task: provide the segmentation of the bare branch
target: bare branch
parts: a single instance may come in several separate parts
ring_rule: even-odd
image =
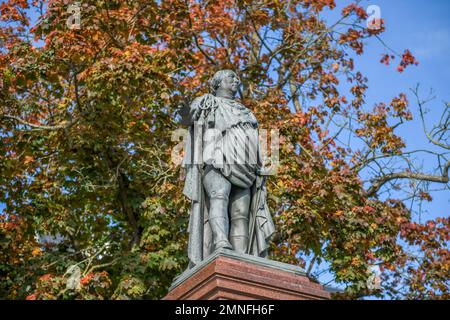
[[[374,196],[380,189],[384,184],[392,180],[401,179],[409,179],[441,183],[447,184],[450,180],[448,175],[450,166],[450,160],[443,166],[442,176],[431,175],[420,173],[415,173],[406,171],[402,172],[388,174],[380,178],[376,179],[376,181],[367,191],[367,196]]]
[[[426,136],[431,143],[435,145],[446,149],[450,149],[450,145],[446,144],[434,139],[431,133],[433,130],[429,132],[426,127],[424,114],[423,107],[424,105],[434,99],[434,97],[431,97],[426,100],[421,100],[419,97],[419,85],[417,85],[416,88],[411,90],[414,95],[415,95],[417,103],[418,104],[421,118],[424,132]],[[443,114],[442,117],[446,113],[446,109]],[[447,103],[446,108],[450,108],[449,107]],[[434,127],[439,129],[439,124],[438,127]]]

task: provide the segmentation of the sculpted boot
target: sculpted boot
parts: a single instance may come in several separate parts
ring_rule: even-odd
[[[247,216],[242,213],[242,211],[237,211],[239,212],[232,213],[231,218],[230,241],[235,251],[244,254],[247,252],[247,248],[249,240],[248,232],[248,228],[249,220]]]
[[[216,251],[221,248],[232,249],[232,245],[230,243],[228,239],[229,223],[227,205],[228,207],[228,200],[220,198],[210,198],[210,211],[209,222],[213,236],[214,242],[214,247]]]

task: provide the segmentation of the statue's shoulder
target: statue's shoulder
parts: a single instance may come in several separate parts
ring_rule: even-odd
[[[194,107],[200,105],[201,101],[203,100],[203,96],[199,96],[195,98],[194,98],[191,103],[192,106]]]
[[[241,100],[234,100],[234,105],[241,109],[245,109],[249,111],[250,112],[251,110],[244,105]]]
[[[214,97],[210,94],[206,93],[207,94],[204,94],[195,98],[191,103],[191,105],[196,106],[197,106],[205,102],[205,101],[210,99]]]
[[[194,102],[200,103],[198,102],[200,102],[205,98],[206,94],[202,94],[204,95],[198,96],[192,101]]]

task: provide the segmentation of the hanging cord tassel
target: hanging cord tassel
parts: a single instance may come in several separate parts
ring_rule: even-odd
[[[216,97],[211,94],[205,94],[200,104],[200,108],[203,110],[212,110],[217,108],[217,104]]]
[[[216,97],[211,94],[205,94],[200,102],[199,110],[204,116],[207,122],[207,127],[210,128],[214,127],[215,121],[215,110],[216,110],[218,106],[218,102]]]

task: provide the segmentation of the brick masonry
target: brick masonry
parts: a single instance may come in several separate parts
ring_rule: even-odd
[[[203,267],[183,281],[172,288],[164,299],[167,300],[218,300],[222,299],[239,300],[251,300],[255,299],[262,300],[317,300],[330,299],[330,293],[326,291],[322,285],[313,281],[304,275],[291,271],[273,267],[270,263],[263,265],[260,263],[256,264],[250,260],[240,259],[231,256],[219,255],[211,261],[208,261]]]

